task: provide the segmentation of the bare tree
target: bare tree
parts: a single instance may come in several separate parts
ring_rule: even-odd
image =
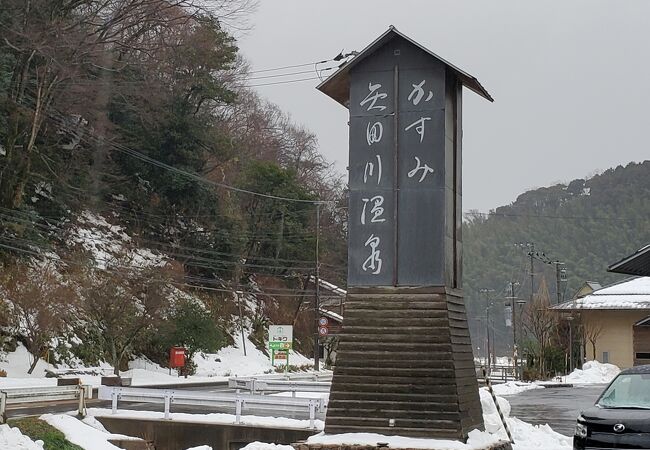
[[[75,305],[75,293],[69,284],[65,283],[52,262],[42,263],[34,262],[30,268],[25,268],[20,265],[13,265],[11,271],[6,273],[4,282],[10,318],[15,334],[21,337],[32,358],[28,373],[33,372],[39,360],[48,349],[53,338],[63,331],[66,323],[66,319],[70,317]]]
[[[169,304],[167,287],[170,280],[165,269],[157,268],[108,270],[87,269],[83,274],[80,284],[80,306],[78,315],[79,321],[84,321],[98,333],[99,344],[105,355],[114,367],[114,374],[119,375],[120,366],[131,350],[134,343],[147,330],[159,324]]]
[[[585,339],[589,341],[591,345],[592,349],[592,359],[596,361],[596,344],[598,339],[602,334],[604,330],[604,323],[600,321],[583,321],[583,327]]]
[[[524,326],[535,341],[534,355],[539,362],[540,374],[546,377],[546,362],[547,350],[551,344],[551,340],[555,333],[558,323],[557,315],[550,309],[550,298],[547,285],[546,280],[542,279],[539,289],[534,298],[533,302],[528,305],[524,313]]]

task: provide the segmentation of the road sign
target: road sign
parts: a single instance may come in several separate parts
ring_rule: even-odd
[[[274,350],[288,350],[292,349],[293,339],[293,325],[269,325],[269,349]]]
[[[319,327],[319,335],[322,336],[327,336],[329,332],[329,331],[328,327],[324,326],[320,326],[322,327]]]
[[[325,317],[320,317],[319,322],[319,326],[323,326],[324,327],[328,326],[329,322],[327,318]]]

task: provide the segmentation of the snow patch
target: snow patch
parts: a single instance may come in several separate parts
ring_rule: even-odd
[[[63,433],[68,441],[81,447],[87,450],[120,450],[120,448],[107,441],[111,440],[139,440],[141,439],[123,435],[108,433],[79,420],[72,416],[60,414],[56,415],[50,414],[44,414],[40,418]]]
[[[295,450],[292,446],[277,444],[272,444],[264,443],[256,441],[256,442],[251,443],[246,446],[241,449],[243,450]]]
[[[198,353],[194,355],[194,361],[197,366],[196,376],[204,377],[225,376],[245,376],[256,375],[275,372],[275,368],[271,363],[270,358],[261,351],[249,340],[246,331],[244,334],[246,351],[247,355],[243,354],[242,334],[238,332],[234,337],[235,343],[233,346],[226,347],[213,354],[205,353]],[[289,357],[289,364],[298,366],[305,365],[313,365],[313,360],[309,359],[298,353],[291,351]]]
[[[32,357],[26,348],[22,343],[19,343],[15,351],[6,354],[3,362],[0,362],[0,369],[5,370],[7,374],[7,377],[20,378],[37,378],[44,377],[46,370],[53,369],[53,366],[42,360],[39,360],[32,374],[27,374]],[[3,378],[0,378],[0,386],[7,387],[3,385]]]
[[[111,224],[103,217],[85,210],[78,218],[79,225],[72,230],[71,240],[80,245],[92,255],[98,267],[102,269],[113,263],[123,261],[136,268],[161,267],[167,264],[164,257],[144,248],[137,248],[133,250],[129,250],[126,245],[132,240],[124,231],[123,227]]]
[[[301,429],[309,429],[310,425],[310,420],[305,420],[293,419],[282,417],[274,417],[247,415],[241,415],[241,424],[252,426],[275,427]],[[180,422],[195,423],[234,424],[236,420],[235,414],[217,413],[200,414],[178,413],[170,413],[171,420]],[[105,416],[136,419],[160,420],[164,420],[164,412],[127,410],[119,409],[116,414],[112,414],[112,409],[90,408],[87,411],[88,415],[99,417]],[[324,421],[316,419],[314,423],[316,430],[322,430],[324,427]]]
[[[43,441],[33,441],[27,436],[23,435],[18,428],[12,428],[5,424],[0,425],[0,449],[23,450],[43,450]]]
[[[533,425],[522,421],[516,418],[509,417],[511,408],[509,402],[502,397],[497,397],[498,403],[507,423],[515,443],[513,445],[513,450],[543,449],[548,450],[572,450],[572,438],[563,435],[554,431],[547,424],[543,425]],[[503,440],[507,440],[507,435],[504,428],[491,395],[485,390],[481,388],[480,394],[481,403],[486,432]]]
[[[515,395],[528,390],[539,389],[543,389],[544,387],[537,384],[538,383],[533,383],[514,381],[509,381],[509,382],[498,384],[492,385],[495,395],[502,396]]]
[[[326,435],[322,433],[308,438],[307,442],[311,444],[340,445],[365,445],[374,446],[378,443],[387,443],[390,448],[428,449],[433,448],[449,450],[454,450],[458,449],[467,450],[483,448],[485,445],[497,443],[498,439],[492,437],[484,433],[474,430],[470,434],[467,444],[458,441],[450,440],[411,438],[400,436],[390,436],[373,433],[353,433]]]
[[[570,374],[564,377],[565,382],[576,384],[609,384],[620,372],[620,368],[612,364],[597,362],[599,361],[589,361],[584,364],[582,369],[576,369]]]

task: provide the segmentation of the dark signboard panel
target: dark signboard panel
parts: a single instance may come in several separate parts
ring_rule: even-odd
[[[359,74],[351,79],[350,119],[350,143],[349,184],[350,190],[349,219],[348,280],[350,285],[367,286],[385,286],[394,284],[395,247],[394,243],[395,227],[394,181],[395,163],[394,151],[395,143],[395,95],[393,70],[381,71],[370,70]]]
[[[454,169],[446,148],[446,124],[445,107],[447,103],[445,65],[403,41],[397,39],[376,53],[367,64],[362,63],[350,72],[350,184],[348,285],[353,286],[401,286],[444,285],[448,258],[452,262],[455,258],[447,253],[449,247],[445,242],[448,226],[448,203],[446,189],[454,190]]]

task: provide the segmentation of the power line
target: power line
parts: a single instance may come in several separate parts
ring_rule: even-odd
[[[311,292],[306,290],[302,293],[298,294],[277,294],[264,291],[247,291],[240,289],[217,288],[178,282],[168,279],[150,279],[149,281],[170,283],[168,284],[185,287],[202,290],[235,293],[239,292],[244,294],[285,297],[295,297],[306,298],[305,294]],[[50,255],[37,252],[21,248],[6,244],[0,243],[0,247],[15,251],[21,253],[39,257],[44,257],[56,262],[61,262],[72,265],[86,267],[84,264],[61,258],[55,258]],[[97,266],[92,269],[110,273],[126,275],[129,272],[111,269],[104,269]],[[144,268],[139,268],[124,266],[115,266],[124,269],[131,271]]]
[[[161,83],[165,80],[148,80],[144,79],[140,80],[130,80],[114,79],[108,80],[88,78],[82,79],[74,79],[64,80],[60,82],[61,85],[88,86],[115,85],[113,86],[130,86],[128,85],[139,86],[154,83]],[[250,87],[246,82],[254,80],[259,80],[286,77],[313,73],[320,74],[327,71],[338,69],[337,65],[316,70],[312,70],[291,72],[255,77],[245,77],[241,80],[236,80],[230,81],[226,80],[221,82],[226,85],[233,83],[239,87]],[[279,83],[289,83],[303,81],[303,78],[293,80],[285,80]],[[306,78],[304,80],[316,79],[320,79],[320,77]]]
[[[313,73],[315,70],[310,70],[306,71],[300,71],[296,72],[279,74],[275,75],[269,75],[257,77],[252,77],[246,79],[248,80],[253,80],[273,78],[278,78],[288,76],[300,75],[304,74]],[[318,73],[335,69],[339,68],[335,65],[334,67],[330,67],[318,69]]]
[[[321,204],[334,203],[334,201],[322,200],[310,200],[284,197],[270,194],[266,194],[232,186],[206,179],[198,174],[177,168],[132,149],[127,146],[104,140],[98,143],[101,145],[107,145],[122,153],[147,163],[178,174],[194,180],[200,182],[232,191],[249,195],[275,200],[316,205]],[[57,112],[58,119],[55,117],[53,112],[45,113],[54,120],[58,120],[60,126],[64,127],[68,126],[65,122],[66,117],[62,114]],[[101,139],[89,130],[87,130],[89,135],[96,139]]]
[[[301,67],[314,66],[320,64],[322,64],[336,60],[332,58],[333,59],[329,59],[315,62],[284,66],[280,67],[264,69],[251,71],[249,73],[253,74],[256,73],[263,73],[267,72],[283,70],[297,68]]]
[[[246,85],[242,87],[247,87],[249,88],[254,87],[258,87],[276,85],[286,84],[314,80],[319,80],[322,78],[318,77],[311,77],[307,78],[304,78],[292,80],[284,81],[274,82],[259,84]]]
[[[312,260],[303,260],[254,256],[248,257],[246,262],[241,262],[242,254],[222,252],[208,249],[202,249],[147,239],[140,238],[136,241],[151,245],[147,248],[141,248],[145,250],[157,250],[168,256],[175,257],[179,260],[188,260],[183,263],[190,267],[213,268],[222,269],[224,267],[241,265],[246,268],[309,271],[313,270]],[[0,212],[0,217],[15,223],[17,222],[29,224],[48,232],[66,233],[66,231],[54,225],[42,225],[34,222],[27,218],[17,217]],[[15,240],[38,246],[38,242],[12,237]],[[320,264],[328,267],[327,271],[333,273],[339,273],[334,265]],[[197,255],[188,252],[194,252],[217,256],[216,258]],[[234,259],[221,259],[230,256]],[[269,264],[261,263],[269,260]],[[106,241],[111,241],[110,237]]]

